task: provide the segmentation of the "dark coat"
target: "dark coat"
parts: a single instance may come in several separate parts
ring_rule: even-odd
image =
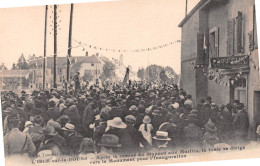
[[[52,154],[56,154],[55,155],[59,154],[64,155],[62,154],[67,154],[67,146],[65,138],[61,136],[58,134],[56,134],[56,135],[49,138],[45,137],[42,142],[42,145],[40,146],[40,150],[52,150]]]
[[[234,123],[235,133],[237,134],[246,135],[248,131],[249,125],[249,121],[248,117],[247,112],[243,111],[245,110],[242,110],[238,111],[238,112],[234,118],[233,125]]]
[[[51,119],[55,120],[59,118],[60,117],[60,113],[58,108],[56,107],[52,108],[50,108],[45,112],[43,113],[43,117],[45,121],[46,122],[50,120]]]
[[[101,122],[100,125],[95,128],[93,135],[93,139],[97,145],[100,141],[101,139],[101,138],[105,132],[106,126],[107,128],[107,123],[105,122]]]
[[[184,127],[183,132],[183,139],[185,140],[187,148],[188,147],[200,147],[202,142],[203,137],[203,133],[201,129],[199,127],[192,123],[191,122],[188,126]]]
[[[69,136],[66,140],[67,146],[68,144],[68,149],[70,154],[74,155],[79,153],[80,146],[83,139],[83,137],[79,135],[78,135],[73,134]]]
[[[207,104],[203,106],[201,111],[200,114],[200,119],[199,119],[202,124],[205,125],[208,121],[211,116],[211,111],[212,113],[211,108],[209,104]]]
[[[155,132],[159,129],[160,125],[164,122],[163,118],[160,116],[154,116],[152,119],[151,123],[154,129],[153,131]]]
[[[119,129],[118,132],[120,144],[122,145],[121,150],[123,152],[136,152],[138,151],[140,147],[140,143],[142,143],[146,148],[148,145],[148,144],[146,140],[143,137],[141,133],[142,132],[137,131],[133,126],[127,126],[127,127],[123,129]]]
[[[94,114],[93,108],[92,107],[93,103],[89,103],[85,108],[83,116],[83,124],[88,127],[91,123],[93,123],[95,119]]]

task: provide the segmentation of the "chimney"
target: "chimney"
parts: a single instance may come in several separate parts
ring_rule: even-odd
[[[88,57],[88,52],[87,50],[85,55]]]

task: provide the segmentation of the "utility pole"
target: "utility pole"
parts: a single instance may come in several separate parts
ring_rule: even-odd
[[[57,65],[56,67],[57,52],[57,7],[55,3],[54,8],[54,81],[53,79],[54,83],[54,88],[57,88],[56,79],[56,73]]]
[[[44,51],[43,66],[43,89],[45,89],[45,83],[46,69],[46,40],[47,26],[47,19],[48,5],[46,5],[45,10],[45,22],[44,37]]]
[[[186,5],[185,9],[186,7],[185,12],[185,18],[187,16],[188,4],[188,0],[186,0]]]
[[[71,4],[70,17],[69,31],[69,35],[68,48],[67,63],[67,84],[69,83],[70,77],[70,62],[69,58],[71,57],[71,45],[72,33],[72,29],[73,13],[73,3]]]

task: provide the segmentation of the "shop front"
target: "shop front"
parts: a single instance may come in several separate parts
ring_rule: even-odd
[[[235,100],[237,100],[241,103],[243,103],[247,108],[248,104],[248,75],[250,70],[249,69],[249,56],[247,55],[242,55],[240,56],[221,57],[215,58],[211,58],[211,68],[218,71],[218,72],[220,79],[225,80],[226,83],[229,88],[229,102],[233,104]]]

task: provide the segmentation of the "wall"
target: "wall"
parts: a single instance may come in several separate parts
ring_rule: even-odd
[[[250,124],[250,128],[249,133],[252,139],[253,138],[255,137],[256,125],[260,123],[260,110],[254,110],[254,92],[256,91],[260,91],[260,76],[258,70],[257,72],[257,68],[259,68],[259,64],[257,62],[259,62],[258,55],[258,50],[254,50],[256,51],[253,51],[251,56],[253,60],[253,61],[257,63],[256,65],[256,69],[254,68],[254,64],[252,63],[250,63],[250,72],[248,76],[248,113]]]
[[[215,27],[219,28],[219,57],[223,57],[227,56],[227,33],[228,9],[227,4],[221,4],[217,5],[211,6],[208,12],[208,28],[209,30]],[[230,92],[229,87],[222,85],[217,84],[214,80],[209,80],[208,83],[208,95],[212,97],[213,102],[217,104],[225,104],[229,103]]]
[[[254,64],[250,62],[250,71],[248,75],[248,87],[247,91],[248,101],[247,109],[250,123],[249,136],[254,139],[255,137],[256,126],[260,121],[260,110],[255,112],[254,107],[254,92],[256,91],[260,91],[260,79],[259,72],[254,68]],[[251,9],[255,2],[255,0],[239,0],[239,3],[237,2],[238,0],[231,0],[230,3],[230,7],[231,9],[229,13],[229,18],[233,18],[237,16],[237,12],[239,11],[243,13],[243,17],[244,27],[243,25],[244,33],[244,49],[245,49],[244,53],[248,55],[249,53],[250,55],[249,46],[249,42],[248,33],[253,30],[253,25],[252,11]],[[251,56],[250,56],[256,64],[256,67],[259,67],[258,60],[258,49],[257,49],[253,51]]]
[[[191,63],[191,62],[195,63],[195,60],[197,56],[197,34],[199,31],[199,13],[197,10],[197,12],[193,14],[189,20],[183,25],[182,30],[182,36],[181,57],[181,87],[188,93],[186,94],[191,94],[194,100],[196,101],[196,70],[192,68]]]
[[[91,63],[83,63],[80,68],[79,70],[80,74],[80,77],[83,77],[85,72],[85,70],[91,70],[91,73],[94,74],[95,77],[96,72],[94,71],[98,70],[99,71],[100,69],[100,75],[103,71],[103,64],[101,63],[97,64],[96,62],[93,67],[92,65],[91,67]]]

